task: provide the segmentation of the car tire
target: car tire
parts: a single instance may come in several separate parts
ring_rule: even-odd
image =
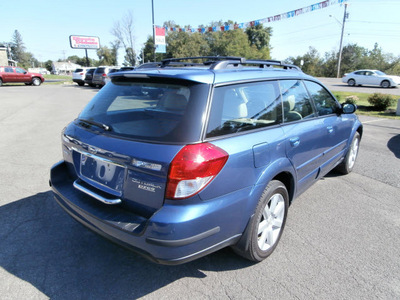
[[[353,79],[349,79],[347,82],[349,86],[355,86],[356,84],[355,80]]]
[[[390,86],[390,82],[387,80],[385,80],[381,82],[380,86],[383,88],[389,88]]]
[[[348,151],[342,163],[339,164],[336,168],[337,171],[345,175],[350,173],[353,170],[357,156],[358,156],[359,147],[360,143],[360,133],[356,132],[353,138],[352,142]]]
[[[243,237],[244,237],[245,249],[239,249],[234,246],[232,247],[235,252],[241,256],[251,261],[260,262],[272,254],[278,243],[282,234],[286,221],[289,203],[289,194],[284,184],[278,180],[274,180],[269,183],[259,199],[254,215],[250,221]]]
[[[0,86],[2,86],[3,82],[1,78],[0,79]]]
[[[39,79],[41,78],[35,77],[32,79],[32,85],[37,86],[38,86],[43,82]]]
[[[84,83],[79,82],[78,85],[80,86],[84,86]]]

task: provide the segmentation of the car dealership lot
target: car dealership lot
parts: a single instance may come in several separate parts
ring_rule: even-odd
[[[364,123],[364,134],[358,159],[353,173],[347,176],[331,173],[301,196],[290,207],[285,232],[275,252],[264,262],[254,264],[238,258],[228,248],[185,265],[172,267],[156,265],[99,237],[78,224],[55,204],[48,183],[50,166],[61,158],[60,132],[67,122],[73,119],[98,90],[74,85],[30,87],[30,86],[1,86],[0,93],[0,154],[2,158],[0,174],[0,293],[4,299],[105,299],[110,298],[185,299],[189,296],[196,299],[212,298],[223,299],[229,298],[242,299],[262,298],[297,299],[379,298],[390,299],[400,298],[400,171],[400,121],[365,117],[360,118]]]

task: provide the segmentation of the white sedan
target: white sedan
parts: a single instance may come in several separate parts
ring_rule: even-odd
[[[350,73],[346,73],[342,78],[342,82],[346,83],[350,86],[373,85],[377,85],[383,88],[395,87],[400,84],[400,76],[387,75],[383,72],[376,70],[359,70]]]

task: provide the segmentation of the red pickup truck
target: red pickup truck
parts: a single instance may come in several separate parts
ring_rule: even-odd
[[[37,73],[30,73],[24,69],[19,67],[9,66],[0,66],[0,86],[4,83],[25,83],[26,85],[30,85],[39,86],[45,80],[43,76],[41,74]]]

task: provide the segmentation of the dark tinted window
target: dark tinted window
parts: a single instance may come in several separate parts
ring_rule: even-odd
[[[4,70],[5,70],[5,72],[9,73],[13,73],[13,71],[14,73],[13,68],[6,67]]]
[[[308,94],[301,80],[280,80],[279,83],[281,91],[283,106],[283,116],[284,122],[291,122],[309,118],[316,117]]]
[[[166,83],[165,77],[162,83],[146,81],[140,82],[117,78],[105,86],[91,101],[80,114],[79,118],[108,125],[111,129],[108,134],[126,136],[134,139],[174,143],[186,143],[199,141],[201,133],[203,112],[205,108],[208,90],[207,85],[192,84],[187,82],[180,82],[176,80],[170,83]],[[85,126],[84,122],[80,123]]]
[[[269,81],[268,82],[244,84],[220,87],[215,89],[213,94],[212,105],[206,137],[212,137],[239,132],[279,124],[282,116],[279,89],[277,82]]]
[[[94,73],[104,73],[104,72],[106,68],[102,67],[100,67],[96,69]]]
[[[313,82],[307,81],[304,82],[314,102],[318,115],[324,115],[333,114],[337,112],[339,108],[339,104],[337,102],[325,88],[318,84]]]
[[[84,69],[79,68],[74,71],[76,73],[84,71]]]

